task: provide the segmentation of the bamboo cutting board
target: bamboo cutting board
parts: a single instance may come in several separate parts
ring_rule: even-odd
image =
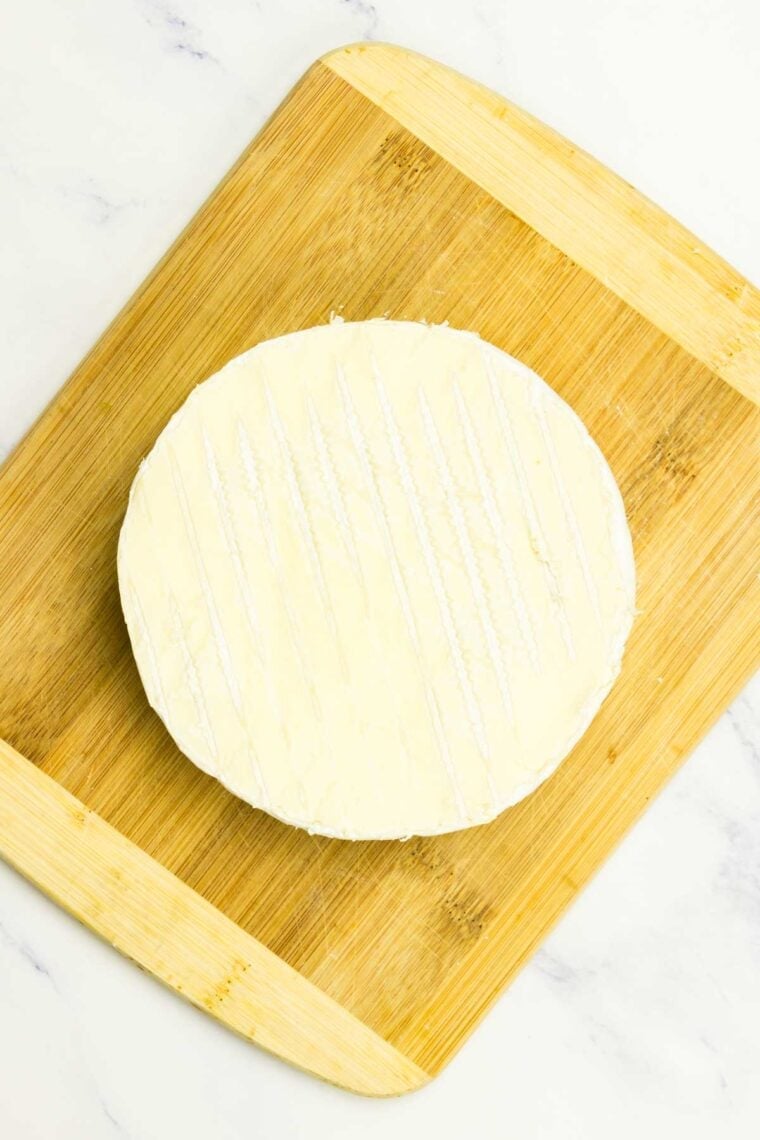
[[[521,111],[458,75],[399,48],[375,45],[342,49],[314,65],[113,324],[3,469],[0,479],[0,737],[0,853],[76,916],[169,985],[254,1042],[335,1083],[367,1093],[388,1094],[416,1088],[442,1068],[578,891],[758,664],[757,494],[759,478],[760,294],[698,241],[615,176]],[[549,782],[490,825],[447,836],[401,843],[329,841],[290,828],[239,802],[180,755],[143,696],[121,617],[115,571],[116,539],[138,462],[193,386],[259,340],[327,320],[333,310],[354,321],[383,314],[471,328],[538,371],[583,418],[608,458],[622,489],[634,537],[641,608],[619,682],[585,737]]]

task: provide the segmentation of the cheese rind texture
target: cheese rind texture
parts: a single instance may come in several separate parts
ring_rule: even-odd
[[[283,820],[313,832],[352,839],[393,838],[448,832],[490,820],[549,776],[589,725],[617,675],[634,614],[635,566],[622,498],[608,465],[576,414],[533,371],[472,333],[415,323],[379,320],[325,325],[259,344],[197,387],[162,432],[134,480],[119,542],[118,571],[122,605],[146,695],[183,753],[239,797]]]

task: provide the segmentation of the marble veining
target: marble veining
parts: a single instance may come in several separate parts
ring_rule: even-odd
[[[34,947],[22,938],[16,936],[0,921],[0,943],[7,950],[16,955],[29,967],[38,974],[48,979],[55,989],[55,980],[48,967]]]
[[[176,7],[161,0],[142,0],[142,6],[146,22],[162,34],[162,42],[168,51],[184,54],[194,60],[219,65],[219,60],[202,45],[202,32],[192,20],[183,16]]]
[[[340,3],[346,6],[361,25],[361,38],[368,41],[375,40],[379,22],[379,15],[377,6],[365,0],[340,0]]]

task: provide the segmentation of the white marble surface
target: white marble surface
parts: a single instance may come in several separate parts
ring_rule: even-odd
[[[445,1073],[427,1089],[400,1101],[366,1102],[302,1076],[233,1037],[121,959],[0,863],[0,1137],[10,1140],[295,1138],[459,1136],[479,1121],[485,1135],[556,1140],[689,1136],[695,1140],[748,1140],[760,1130],[760,686],[757,682],[741,696],[615,855]],[[397,41],[438,57],[504,92],[588,148],[686,222],[748,275],[760,280],[760,9],[755,0],[531,0],[281,0],[4,0],[0,47],[0,454],[12,446],[295,79],[316,55],[343,42],[369,37]]]

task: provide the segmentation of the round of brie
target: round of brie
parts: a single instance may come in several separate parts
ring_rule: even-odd
[[[394,838],[446,832],[489,821],[548,777],[586,729],[617,675],[634,611],[634,563],[623,503],[610,467],[576,415],[534,372],[474,334],[442,326],[375,320],[321,326],[259,344],[196,388],[165,428],[135,478],[119,542],[118,583],[133,650],[148,698],[183,753],[247,803],[315,833],[353,839]]]

